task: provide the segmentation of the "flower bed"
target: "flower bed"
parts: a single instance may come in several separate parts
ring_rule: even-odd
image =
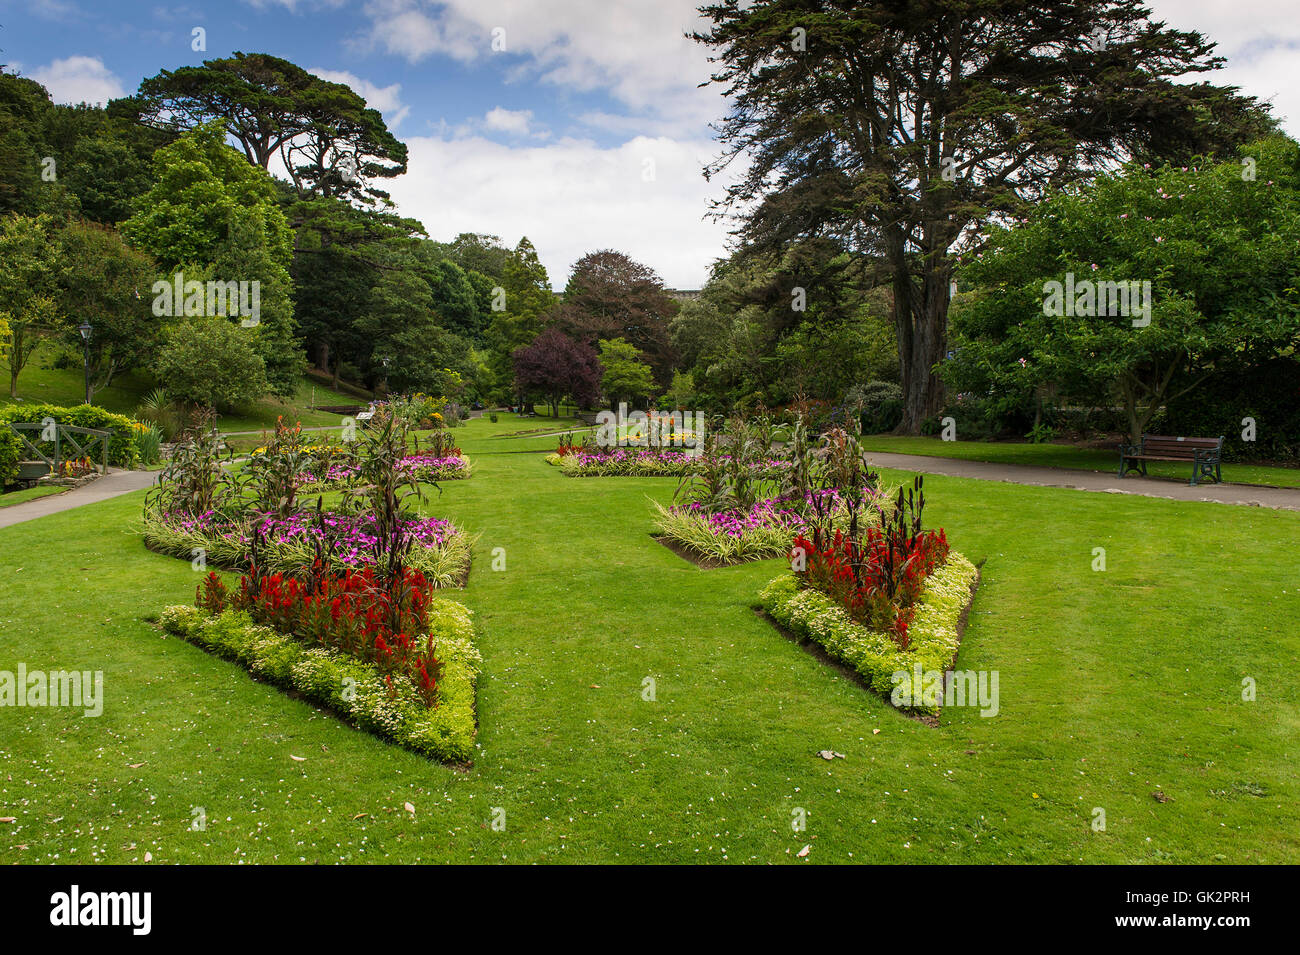
[[[655,502],[656,522],[662,540],[714,565],[783,557],[790,553],[792,538],[798,534],[810,532],[809,513],[812,501],[799,502],[787,496],[760,501],[748,510],[731,509],[712,513],[698,502],[668,506]],[[837,491],[831,489],[811,492],[807,497],[818,496],[836,526],[844,526],[849,520],[848,509]],[[859,509],[859,520],[865,526],[880,523],[876,505],[891,498],[893,493],[869,487],[864,490],[863,506]]]
[[[434,691],[405,679],[395,679],[382,665],[360,659],[335,646],[313,645],[303,638],[257,622],[248,609],[202,609],[192,606],[165,607],[160,620],[165,631],[241,664],[257,676],[282,687],[295,689],[308,699],[340,714],[355,725],[414,751],[444,761],[467,761],[472,757],[475,732],[475,686],[482,662],[474,643],[469,609],[444,598],[434,598],[424,606],[426,645],[432,645],[439,666]]]
[[[429,483],[468,478],[471,472],[471,461],[463,455],[436,456],[428,454],[413,454],[400,459],[396,466],[399,473],[417,482]],[[355,483],[360,469],[356,464],[338,463],[329,465],[323,473],[319,475],[312,471],[305,472],[301,491],[308,493],[344,488]]]
[[[953,665],[960,641],[959,626],[980,572],[962,555],[950,552],[945,563],[926,578],[914,605],[907,650],[901,649],[893,633],[870,628],[854,620],[842,604],[819,590],[801,587],[794,574],[786,574],[773,579],[760,594],[760,605],[779,625],[797,637],[819,644],[830,656],[852,667],[875,690],[889,695],[896,684],[895,673],[913,673],[918,666],[924,673],[942,673]],[[899,707],[938,716],[939,703],[919,700],[912,705]]]
[[[680,451],[634,448],[613,448],[594,451],[586,451],[546,457],[550,463],[557,464],[566,477],[681,477],[698,472],[703,464],[701,455]],[[755,473],[765,475],[778,474],[790,467],[789,462],[774,457],[751,466]]]
[[[289,573],[311,565],[320,549],[327,551],[329,565],[340,568],[359,567],[374,561],[374,550],[379,543],[374,516],[353,516],[324,512],[300,512],[286,518],[257,514],[231,518],[211,510],[197,517],[176,513],[145,513],[142,534],[149,549],[192,561],[200,551],[209,565],[243,571],[252,565],[254,535],[259,526],[262,532],[257,561],[269,572]],[[449,521],[423,517],[403,518],[402,529],[413,542],[405,562],[422,573],[437,587],[462,586],[471,564],[470,543],[462,531]]]

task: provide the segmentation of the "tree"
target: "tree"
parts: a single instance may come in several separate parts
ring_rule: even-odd
[[[602,339],[622,338],[644,353],[660,385],[666,387],[670,378],[674,357],[667,321],[676,313],[676,303],[665,293],[662,281],[652,269],[617,251],[602,250],[585,255],[575,264],[564,292],[562,304],[549,319],[566,334],[589,343]]]
[[[750,160],[719,211],[741,213],[741,238],[774,250],[795,239],[833,234],[891,284],[905,408],[900,430],[913,433],[943,405],[943,387],[935,369],[947,355],[947,317],[955,254],[995,217],[1017,214],[1049,189],[1086,177],[1139,151],[1157,155],[1182,153],[1191,142],[1231,147],[1269,123],[1259,106],[1231,90],[1174,82],[1174,78],[1218,68],[1222,62],[1201,34],[1164,29],[1137,0],[946,0],[888,3],[853,0],[722,0],[701,9],[712,29],[693,38],[711,47],[719,66],[712,80],[724,86],[733,104],[720,132],[728,150],[707,172],[714,175],[742,154]]]
[[[961,274],[973,284],[972,301],[954,317],[958,354],[951,367],[954,387],[1014,400],[1045,386],[1089,406],[1118,401],[1135,442],[1161,406],[1197,388],[1224,366],[1264,362],[1294,352],[1300,338],[1300,146],[1282,136],[1244,148],[1242,161],[1149,169],[1135,164],[1084,187],[1070,189],[1043,203],[1022,225],[995,231],[983,253],[965,264]],[[1239,422],[1223,421],[1223,432],[1239,427]]]
[[[249,162],[267,171],[277,153],[299,194],[343,198],[363,204],[387,204],[388,195],[369,184],[376,178],[392,178],[406,172],[407,148],[390,133],[380,113],[367,107],[363,98],[346,85],[327,81],[288,61],[271,55],[236,52],[233,56],[205,61],[201,66],[165,71],[143,81],[135,98],[110,104],[119,111],[134,113],[144,123],[168,130],[185,131],[219,120],[239,144]]]
[[[184,271],[187,282],[201,277],[224,283],[256,283],[260,303],[253,340],[262,358],[274,393],[289,396],[297,390],[302,362],[295,335],[289,267],[292,262],[292,231],[278,204],[275,185],[268,173],[243,161],[235,150],[225,144],[220,124],[212,123],[193,130],[154,153],[154,183],[137,204],[137,212],[120,227],[122,232],[135,246],[151,253],[168,276]]]
[[[639,359],[641,354],[637,348],[622,339],[607,340],[602,338],[599,342],[599,360],[604,370],[601,380],[601,390],[606,399],[614,403],[623,400],[632,402],[651,397],[656,390],[652,369]]]
[[[371,347],[368,364],[372,380],[396,394],[421,390],[431,394],[447,394],[453,376],[462,374],[469,363],[468,344],[444,327],[434,311],[433,294],[428,284],[408,262],[408,267],[395,267],[382,272],[373,290],[369,307],[357,322],[358,330],[369,339]]]
[[[269,388],[262,359],[256,352],[246,331],[226,318],[199,317],[180,321],[168,328],[153,370],[170,400],[221,410],[232,410],[244,407],[265,395]]]
[[[20,374],[42,338],[59,330],[65,323],[55,298],[56,283],[59,272],[59,248],[58,234],[50,217],[45,215],[34,217],[11,215],[0,219],[0,317],[7,324],[9,337],[7,357],[10,375],[9,395],[17,398],[17,382]]]
[[[489,278],[486,306],[489,317],[484,339],[490,353],[489,366],[497,382],[508,383],[513,373],[513,356],[516,351],[534,341],[542,327],[545,316],[554,308],[556,297],[550,288],[549,277],[531,241],[523,236],[514,250],[490,246],[461,235],[454,245],[452,258],[464,267]],[[505,398],[508,393],[498,393],[497,398]],[[500,271],[480,271],[497,267]]]
[[[589,344],[573,340],[557,328],[551,327],[543,330],[531,344],[516,351],[513,357],[516,391],[523,396],[541,393],[549,405],[553,417],[558,417],[560,401],[567,396],[581,406],[594,405],[599,389],[602,369],[596,352]]]
[[[61,263],[57,295],[69,325],[87,320],[93,325],[89,345],[91,395],[111,385],[117,373],[149,362],[160,342],[160,324],[151,309],[151,288],[156,276],[155,264],[146,253],[130,248],[113,228],[87,222],[70,222],[60,235]],[[68,343],[80,349],[82,343],[76,329],[68,329]]]

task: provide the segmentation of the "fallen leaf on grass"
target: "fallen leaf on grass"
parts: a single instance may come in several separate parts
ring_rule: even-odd
[[[803,858],[807,857],[809,855],[811,848],[811,844],[804,846],[797,854],[798,857]]]
[[[404,803],[404,807],[406,811],[414,815],[416,810],[413,804],[409,802]]]
[[[146,764],[142,762],[140,763],[128,764],[128,768],[136,769],[141,767]]]
[[[146,851],[144,857],[144,861],[147,863],[152,861],[152,856],[151,852]]]
[[[830,761],[836,758],[844,759],[845,758],[844,754],[830,750],[822,750],[817,753],[818,755],[825,760]]]
[[[306,761],[306,758],[291,754],[290,753],[290,758],[295,761]]]
[[[16,817],[0,817],[0,823],[12,823],[16,821]]]

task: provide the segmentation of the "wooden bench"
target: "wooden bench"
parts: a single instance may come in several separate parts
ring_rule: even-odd
[[[1118,475],[1122,479],[1130,471],[1137,470],[1145,477],[1147,461],[1191,462],[1192,466],[1190,485],[1196,486],[1200,478],[1211,478],[1217,483],[1221,482],[1220,459],[1224,438],[1183,437],[1143,434],[1140,445],[1120,445],[1121,460]]]

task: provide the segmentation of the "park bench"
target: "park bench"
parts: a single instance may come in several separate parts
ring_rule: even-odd
[[[1146,476],[1146,461],[1190,462],[1192,466],[1190,485],[1195,487],[1201,477],[1212,478],[1216,483],[1221,482],[1220,459],[1224,438],[1188,437],[1143,434],[1140,445],[1120,445],[1121,459],[1118,476],[1125,477],[1129,471],[1136,470]]]

